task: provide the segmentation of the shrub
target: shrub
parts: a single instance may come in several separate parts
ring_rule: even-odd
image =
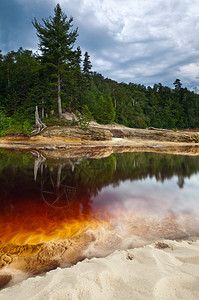
[[[81,129],[86,130],[88,129],[90,122],[92,119],[92,115],[90,111],[86,105],[84,105],[82,109],[81,115],[78,111],[77,113],[76,111],[77,121],[79,124]]]
[[[8,117],[1,109],[0,111],[0,136],[4,136],[7,134],[17,134],[15,133],[24,134],[30,134],[33,129],[33,125],[32,127],[33,121],[33,120],[22,114],[17,113],[11,117]]]
[[[11,118],[6,116],[6,114],[2,111],[0,109],[0,136],[5,136],[5,134],[6,130],[10,127],[12,122]]]

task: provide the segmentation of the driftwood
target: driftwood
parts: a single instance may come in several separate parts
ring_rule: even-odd
[[[44,130],[47,126],[43,123],[39,117],[38,108],[36,105],[35,114],[35,123],[34,127],[33,125],[34,129],[31,133],[31,136],[37,135],[38,134]]]
[[[165,129],[152,127],[149,127],[146,129],[151,130],[155,130],[162,131],[166,131],[173,132],[173,130]]]

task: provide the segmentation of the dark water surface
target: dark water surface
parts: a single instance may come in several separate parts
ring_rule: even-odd
[[[147,153],[132,153],[114,154],[104,159],[56,159],[34,158],[31,153],[6,152],[0,149],[0,253],[1,257],[8,255],[7,260],[2,258],[0,267],[7,265],[18,255],[19,257],[25,250],[25,255],[30,256],[37,252],[37,248],[31,248],[27,245],[37,247],[51,241],[57,242],[77,237],[86,232],[91,232],[96,237],[92,239],[92,249],[88,250],[88,257],[94,247],[100,257],[100,252],[106,253],[119,248],[139,246],[144,241],[154,241],[158,239],[187,239],[199,237],[199,156],[189,156]],[[78,243],[83,243],[81,238]]]
[[[44,234],[43,238],[49,240],[51,236],[58,235],[63,226],[68,225],[68,231],[62,232],[61,237],[71,236],[79,230],[82,230],[78,226],[85,223],[88,228],[91,220],[91,227],[96,223],[106,222],[113,219],[116,223],[118,219],[131,217],[141,219],[146,223],[153,221],[165,221],[169,217],[175,222],[189,219],[194,225],[199,225],[199,170],[199,157],[183,156],[149,153],[132,153],[114,154],[107,158],[88,160],[80,159],[34,160],[32,154],[0,151],[0,240],[6,241],[15,240],[20,243],[24,243],[29,238],[28,233],[34,239],[34,235]],[[199,234],[199,227],[191,227],[191,224],[184,224],[182,230],[176,227],[176,233],[172,231],[173,236],[178,237]],[[162,232],[163,238],[168,236]]]

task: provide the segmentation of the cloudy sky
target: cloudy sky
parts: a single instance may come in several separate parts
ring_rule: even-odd
[[[155,83],[161,83],[172,87],[172,84],[176,78],[180,78],[183,85],[191,89],[197,86],[199,91],[199,0],[59,0],[62,10],[69,16],[73,15],[74,21],[74,26],[79,28],[79,35],[76,45],[81,47],[83,52],[88,51],[93,67],[93,71],[97,71],[104,76],[118,81],[138,83],[151,86]],[[53,15],[53,9],[56,5],[58,0],[0,0],[0,48],[4,54],[12,50],[16,50],[21,46],[25,49],[37,50],[37,45],[38,41],[36,36],[35,29],[31,23],[34,17],[39,21],[43,18]]]

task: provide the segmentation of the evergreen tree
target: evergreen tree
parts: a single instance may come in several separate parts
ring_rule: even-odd
[[[94,114],[95,118],[99,123],[104,124],[112,123],[114,121],[115,117],[115,110],[113,104],[112,99],[110,96],[106,97],[100,96],[97,100],[96,102]]]
[[[75,50],[74,64],[77,69],[81,70],[81,69],[80,65],[82,61],[81,57],[82,55],[81,49],[78,45],[76,52]]]
[[[66,67],[70,67],[74,57],[74,51],[72,50],[77,37],[78,36],[77,29],[73,30],[71,29],[73,20],[72,16],[67,21],[67,16],[63,13],[59,4],[58,3],[54,10],[54,16],[42,20],[44,25],[38,23],[36,19],[34,19],[33,24],[37,31],[37,35],[39,39],[39,49],[42,53],[42,61],[52,68],[54,77],[56,77],[57,81],[57,92],[58,110],[58,114],[61,119],[62,116],[61,93],[62,74],[65,72]]]
[[[89,57],[88,52],[85,52],[84,57],[83,66],[83,70],[84,74],[88,76],[90,75],[90,71],[92,67],[90,60],[90,55]]]
[[[71,69],[70,70],[68,78],[68,87],[67,91],[68,99],[70,99],[70,101],[68,101],[66,106],[68,106],[73,109],[76,110],[79,108],[78,106],[81,96],[82,81],[81,64],[82,60],[81,55],[81,48],[79,47],[78,46],[75,52],[74,51],[74,56]]]
[[[182,85],[181,81],[179,80],[181,79],[176,79],[173,84],[174,84],[176,90],[180,90]]]

